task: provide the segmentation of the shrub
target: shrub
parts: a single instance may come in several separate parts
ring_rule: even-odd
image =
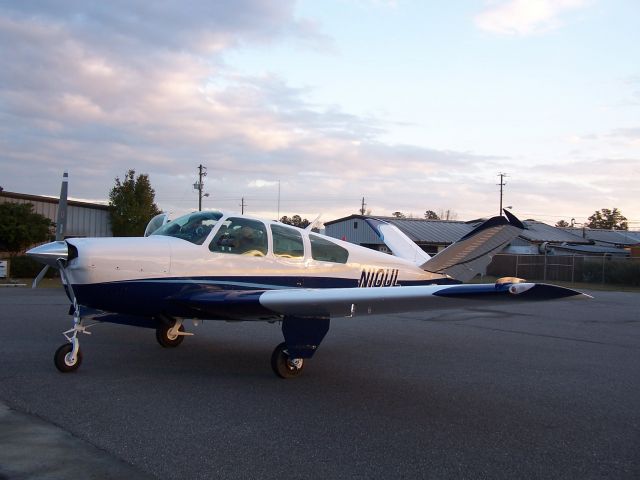
[[[42,269],[44,265],[27,256],[16,256],[9,259],[9,273],[12,278],[35,278]],[[45,275],[46,278],[53,278],[59,275],[57,269],[50,268]]]
[[[640,261],[634,260],[618,260],[604,259],[604,283],[620,284],[636,286],[640,286]],[[594,260],[585,261],[582,270],[582,280],[586,282],[599,283],[603,282],[603,262],[602,258],[594,258]]]

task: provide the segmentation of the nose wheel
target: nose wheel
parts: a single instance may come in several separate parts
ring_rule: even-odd
[[[303,372],[304,366],[304,359],[300,358],[291,358],[288,353],[286,343],[283,342],[276,347],[271,357],[271,365],[274,372],[279,377],[284,379],[297,377]]]
[[[82,361],[82,351],[78,348],[74,354],[74,345],[71,343],[67,343],[60,346],[56,351],[54,355],[54,362],[56,367],[60,372],[67,373],[72,372],[78,369]]]

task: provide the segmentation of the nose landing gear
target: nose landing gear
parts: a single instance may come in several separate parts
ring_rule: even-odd
[[[87,329],[92,325],[85,326],[81,318],[78,306],[74,298],[74,306],[75,310],[73,316],[75,326],[71,329],[63,332],[69,343],[65,343],[58,348],[54,355],[54,363],[56,367],[60,372],[65,373],[73,372],[78,369],[82,361],[82,354],[77,333],[91,334]]]
[[[74,325],[72,329],[62,332],[69,343],[65,343],[58,348],[54,355],[54,363],[57,369],[63,373],[75,372],[79,367],[82,361],[82,354],[77,333],[92,334],[87,330],[91,325],[85,325],[81,317],[80,309],[78,304],[71,284],[68,280],[65,268],[66,264],[65,260],[60,257],[57,262],[63,284],[66,286],[67,293],[73,305],[73,319]]]

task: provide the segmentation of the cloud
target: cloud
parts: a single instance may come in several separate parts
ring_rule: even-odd
[[[523,36],[535,34],[558,28],[562,25],[561,16],[573,10],[583,8],[588,5],[589,0],[511,0],[498,3],[492,2],[482,12],[475,16],[474,21],[478,28],[491,33],[503,35],[519,35]]]
[[[234,7],[209,7],[210,1],[186,10],[180,2],[166,2],[160,11],[147,12],[144,6],[119,4],[107,8],[98,3],[41,3],[37,10],[19,2],[0,16],[0,47],[8,68],[0,70],[0,159],[9,177],[24,180],[15,190],[45,194],[23,175],[25,167],[49,180],[65,169],[71,170],[71,195],[100,200],[106,197],[115,177],[134,167],[139,173],[149,173],[161,207],[173,211],[185,210],[193,206],[193,179],[188,176],[201,163],[209,168],[204,187],[210,195],[205,201],[212,206],[235,208],[244,193],[253,212],[274,215],[278,180],[282,186],[282,207],[294,213],[325,211],[348,214],[364,192],[371,195],[373,205],[381,210],[388,196],[407,195],[394,200],[394,209],[406,209],[429,189],[430,179],[437,178],[443,194],[430,190],[433,198],[443,197],[448,185],[459,182],[460,175],[474,175],[488,159],[473,154],[382,143],[378,140],[388,126],[382,120],[351,115],[338,106],[309,103],[309,89],[292,87],[283,79],[271,74],[256,76],[240,75],[224,63],[224,53],[245,43],[286,38],[304,39],[315,35],[306,23],[294,18],[290,2],[245,1]],[[57,181],[49,181],[52,195],[58,187]]]
[[[554,192],[545,190],[549,175],[519,170],[519,163],[505,157],[382,142],[395,120],[354,115],[337,105],[312,103],[312,87],[292,87],[285,79],[273,74],[251,75],[238,73],[224,61],[227,53],[247,45],[283,41],[306,42],[312,46],[325,39],[312,22],[296,17],[292,3],[255,0],[219,2],[201,1],[188,4],[168,1],[151,9],[141,2],[45,2],[12,2],[0,8],[0,54],[4,60],[0,75],[0,155],[3,187],[11,191],[57,195],[61,171],[70,170],[70,196],[104,201],[116,175],[122,177],[129,168],[149,174],[160,208],[178,213],[197,207],[197,196],[193,188],[199,163],[207,167],[205,207],[237,209],[243,196],[251,214],[273,217],[278,213],[312,216],[325,211],[325,219],[356,212],[363,196],[374,214],[385,215],[397,210],[419,215],[426,210],[452,209],[465,219],[479,217],[497,210],[497,171],[508,171],[512,177],[531,176],[546,194],[536,196],[534,184],[530,194],[540,209],[555,208]],[[601,172],[600,184],[589,176],[579,191],[599,204],[601,184],[613,184],[616,172]],[[576,172],[595,171],[593,163],[563,173],[580,181]],[[614,132],[620,140],[635,141],[636,130]],[[622,169],[630,163],[618,162]]]

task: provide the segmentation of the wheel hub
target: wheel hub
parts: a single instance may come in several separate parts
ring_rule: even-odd
[[[70,352],[65,355],[64,360],[66,365],[72,367],[70,366],[74,366],[76,362],[76,358],[74,357],[73,352]]]
[[[302,358],[296,358],[292,359],[287,359],[287,364],[290,369],[295,370],[302,368],[304,361]]]

